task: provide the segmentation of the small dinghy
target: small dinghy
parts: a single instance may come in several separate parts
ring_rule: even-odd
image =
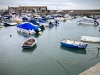
[[[27,40],[23,42],[22,47],[23,48],[30,48],[34,46],[36,44],[37,40],[36,38],[31,38],[27,39]]]

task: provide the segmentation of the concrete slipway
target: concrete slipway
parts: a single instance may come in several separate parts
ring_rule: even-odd
[[[100,75],[100,62],[98,63],[94,66],[83,72],[78,75]]]

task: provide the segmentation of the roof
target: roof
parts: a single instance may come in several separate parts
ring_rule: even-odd
[[[21,7],[48,7],[46,6],[18,6]]]
[[[20,8],[18,7],[7,7],[10,8]]]

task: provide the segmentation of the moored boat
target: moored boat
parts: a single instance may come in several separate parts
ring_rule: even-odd
[[[98,26],[99,24],[96,19],[90,18],[84,17],[86,18],[82,18],[84,19],[82,20],[77,21],[78,24],[89,25],[91,25]]]
[[[25,40],[22,45],[22,48],[30,48],[34,46],[36,44],[37,40],[36,38],[30,38],[26,40]]]
[[[3,23],[4,23],[4,26],[14,26],[18,24],[13,21],[9,19],[5,19]]]
[[[64,39],[63,40],[62,39],[60,43],[65,46],[73,48],[86,48],[88,44],[86,43],[76,41],[72,40],[68,40]]]
[[[88,25],[92,25],[96,26],[100,24],[97,22],[86,20],[80,20],[79,19],[78,24]]]
[[[49,23],[44,20],[40,19],[39,18],[38,22],[40,25],[41,27],[43,25],[45,27],[49,27]]]
[[[41,29],[39,28],[40,27],[28,22],[23,22],[25,23],[18,24],[17,27],[17,31],[21,31],[23,33],[27,33],[34,34],[40,32]]]
[[[100,37],[96,37],[86,36],[81,36],[81,41],[92,42],[100,42]]]

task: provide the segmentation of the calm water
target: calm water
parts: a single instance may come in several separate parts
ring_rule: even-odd
[[[100,62],[100,57],[99,59],[100,54],[98,54],[97,47],[100,47],[100,43],[88,43],[88,46],[86,50],[76,49],[68,48],[61,45],[60,42],[63,39],[69,39],[76,40],[80,41],[81,36],[96,36],[100,37],[99,26],[95,27],[96,26],[80,25],[79,25],[75,22],[79,19],[74,19],[76,20],[69,20],[66,22],[60,22],[60,25],[52,28],[46,28],[43,32],[42,30],[42,35],[31,35],[22,34],[17,32],[17,28],[16,26],[8,27],[4,27],[0,29],[0,75],[77,75],[87,69],[99,62]],[[33,48],[26,50],[28,49],[22,49],[21,45],[25,40],[29,38],[29,37],[33,37],[37,38],[37,43]],[[90,58],[96,58],[92,60],[90,60],[88,59],[92,59]],[[99,22],[100,24],[100,20],[98,20]],[[12,35],[12,37],[9,36]],[[82,63],[79,63],[80,62]]]

